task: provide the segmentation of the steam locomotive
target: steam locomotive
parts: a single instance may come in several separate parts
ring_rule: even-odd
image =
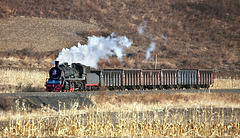
[[[136,89],[182,89],[184,88],[189,89],[193,88],[197,89],[202,88],[209,88],[213,83],[214,75],[212,69],[112,69],[94,70],[87,66],[83,65],[79,63],[72,63],[70,67],[67,62],[60,65],[58,61],[55,61],[55,67],[51,68],[49,72],[49,77],[46,83],[46,91],[53,92],[67,92],[93,90],[98,90],[101,88],[106,88],[110,90],[122,90],[129,89],[127,90]]]

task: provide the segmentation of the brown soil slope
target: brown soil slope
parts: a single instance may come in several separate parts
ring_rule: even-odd
[[[41,17],[33,20],[42,21],[42,30],[44,33],[37,32],[28,34],[30,40],[21,39],[16,33],[14,37],[11,35],[14,30],[10,30],[3,35],[9,36],[1,41],[1,49],[8,50],[6,47],[11,47],[23,42],[25,46],[17,49],[26,48],[33,48],[37,43],[38,51],[49,51],[60,50],[64,47],[69,47],[76,44],[77,40],[85,43],[87,35],[95,35],[107,34],[114,32],[120,35],[125,35],[134,41],[133,46],[127,53],[131,53],[127,60],[131,63],[131,68],[146,68],[153,67],[151,62],[145,62],[141,63],[145,57],[145,52],[151,42],[155,42],[157,47],[153,53],[158,55],[158,68],[213,68],[217,70],[228,70],[233,71],[240,70],[239,54],[240,52],[240,2],[235,0],[226,1],[224,0],[204,0],[200,1],[196,0],[177,1],[165,0],[160,1],[130,0],[115,1],[107,0],[89,0],[85,1],[69,0],[40,0],[36,1],[32,0],[0,0],[0,14],[1,20],[11,20],[10,16]],[[86,23],[89,29],[71,29],[79,23],[74,23],[74,21],[84,23]],[[64,20],[62,24],[53,21],[51,25],[43,22],[47,19],[58,19]],[[61,29],[57,32],[51,33],[51,29],[59,25]],[[139,35],[138,30],[138,26],[144,26],[144,33]],[[9,43],[8,39],[17,38],[15,42]],[[47,41],[44,37],[45,34],[51,34]],[[71,20],[75,20],[71,23],[64,25]],[[32,32],[31,28],[25,31]],[[73,34],[76,36],[70,39]],[[58,33],[63,31],[67,33]],[[52,46],[56,43],[57,46]]]

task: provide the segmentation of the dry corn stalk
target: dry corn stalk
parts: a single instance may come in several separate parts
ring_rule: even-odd
[[[239,109],[218,109],[205,107],[205,108],[172,109],[168,108],[143,111],[118,111],[116,112],[102,111],[97,108],[94,108],[84,113],[80,113],[74,107],[70,110],[61,110],[55,115],[51,115],[50,109],[43,109],[39,112],[39,116],[29,117],[25,108],[17,109],[18,116],[15,121],[13,119],[9,121],[9,126],[4,126],[0,132],[2,137],[21,136],[42,137],[65,136],[120,136],[137,137],[142,136],[149,137],[153,136],[162,137],[168,136],[169,137],[219,137],[223,136],[238,137],[240,134],[239,130],[240,126],[238,114],[239,114]]]

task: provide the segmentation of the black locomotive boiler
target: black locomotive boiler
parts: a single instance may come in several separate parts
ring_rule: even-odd
[[[213,69],[112,69],[94,70],[87,66],[83,65],[79,63],[72,63],[71,66],[66,63],[59,65],[58,61],[55,62],[55,67],[51,68],[49,72],[49,78],[46,84],[46,91],[53,91],[57,92],[62,91],[78,91],[93,90],[97,90],[102,87],[112,90],[122,90],[129,89],[127,90],[136,89],[184,89],[182,88],[191,89],[208,88],[213,85],[214,79]]]
[[[77,91],[90,90],[94,90],[99,88],[99,76],[95,73],[91,73],[90,71],[90,67],[88,66],[83,65],[79,63],[72,63],[71,66],[66,63],[59,65],[59,61],[55,61],[55,67],[51,68],[49,72],[49,78],[47,82],[46,83],[46,90],[50,92],[51,91],[59,92],[60,91]]]

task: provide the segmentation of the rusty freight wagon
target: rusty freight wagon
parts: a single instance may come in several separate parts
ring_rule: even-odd
[[[104,87],[105,87],[111,90],[118,89],[122,89],[123,84],[122,83],[122,74],[123,70],[121,69],[105,69],[103,70],[102,70],[100,78],[101,79],[100,83],[101,81],[101,86]]]
[[[130,69],[126,70],[127,69],[123,70],[123,74],[122,77],[123,83],[122,83],[124,88],[129,89],[142,89],[141,78],[141,70],[137,69]]]
[[[165,89],[170,89],[179,87],[178,86],[178,70],[176,69],[161,69],[161,85],[162,85],[161,87]]]
[[[141,77],[141,83],[143,88],[146,89],[153,89],[157,88],[161,89],[162,88],[161,85],[161,70],[142,70]]]
[[[214,81],[214,77],[213,70],[211,69],[199,69],[198,72],[198,87],[203,88],[209,88],[212,84],[213,86]]]

